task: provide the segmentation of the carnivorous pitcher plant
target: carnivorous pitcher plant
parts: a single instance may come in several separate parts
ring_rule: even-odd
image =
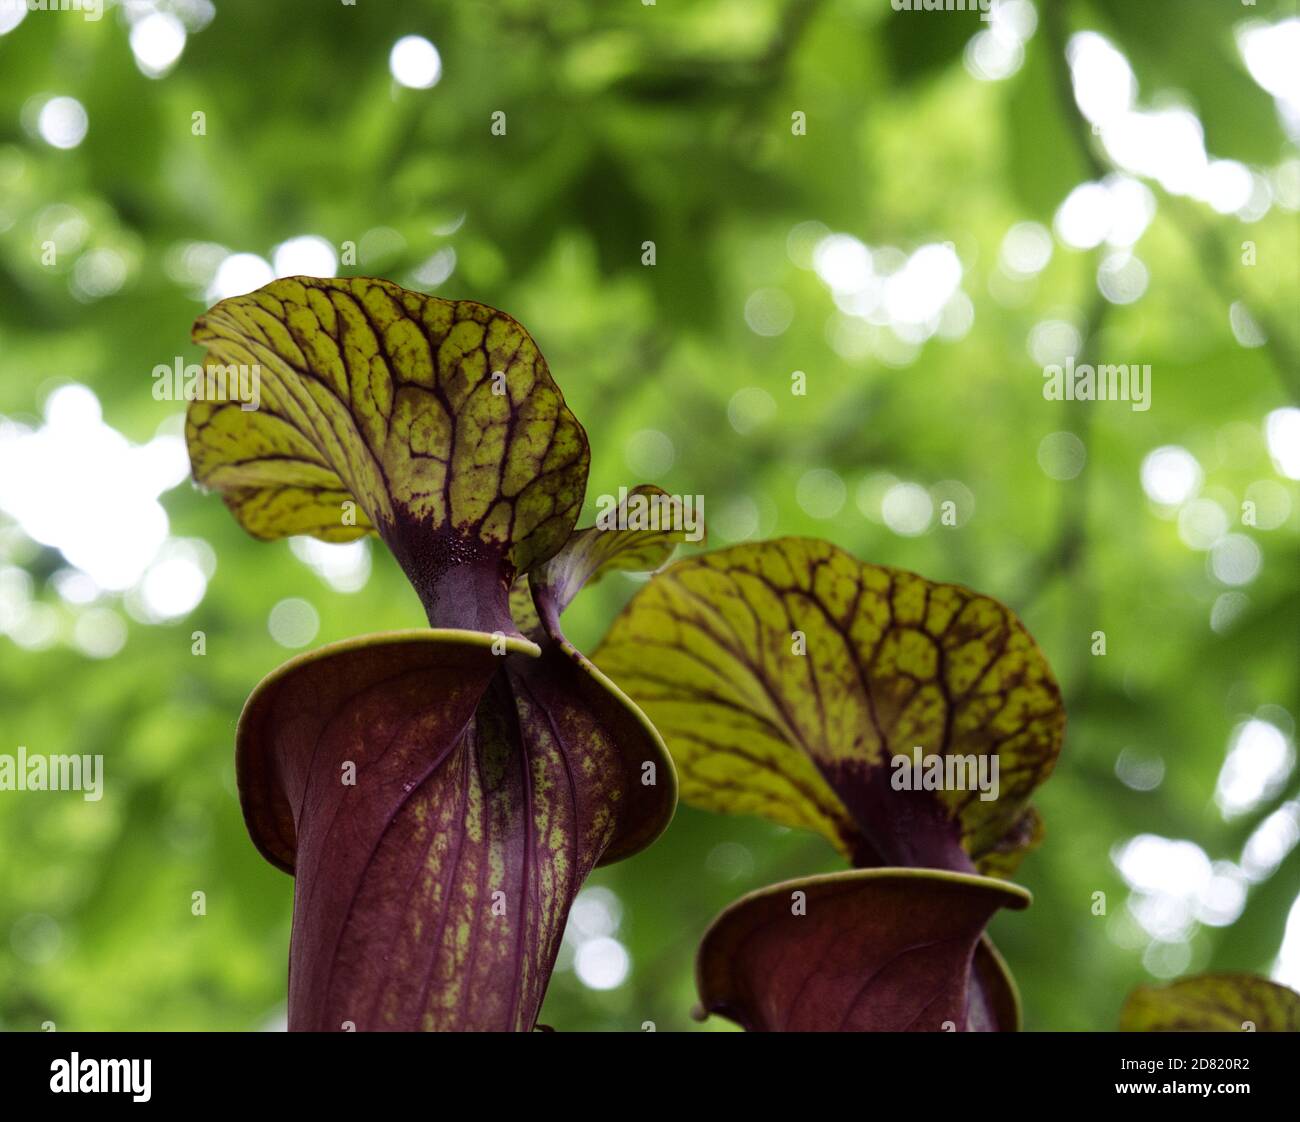
[[[237,783],[247,827],[263,856],[295,877],[289,988],[290,1029],[533,1029],[571,903],[591,868],[638,852],[666,827],[675,806],[675,773],[658,735],[637,706],[562,637],[558,615],[584,581],[609,568],[661,564],[673,547],[672,537],[635,531],[573,534],[590,463],[587,440],[529,334],[513,318],[481,304],[434,299],[381,280],[290,278],[218,304],[196,322],[193,338],[207,349],[207,365],[260,368],[260,408],[248,411],[236,399],[192,401],[186,431],[195,479],[220,493],[241,526],[260,539],[306,534],[331,542],[377,533],[398,560],[425,607],[429,628],[361,636],[293,659],[269,675],[248,698],[237,732]]]

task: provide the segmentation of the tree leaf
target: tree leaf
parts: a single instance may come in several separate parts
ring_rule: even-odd
[[[577,653],[549,643],[538,659],[494,655],[487,638],[422,631],[377,635],[334,645],[291,661],[270,675],[252,695],[239,724],[237,756],[239,791],[249,830],[264,856],[296,877],[289,991],[289,1027],[294,1030],[385,1029],[529,1030],[534,1026],[573,899],[592,866],[620,859],[648,845],[666,826],[675,805],[675,779],[661,740],[636,707]]]
[[[301,277],[278,280],[248,295],[223,300],[196,321],[193,338],[208,349],[207,364],[260,370],[258,409],[230,394],[190,403],[187,436],[196,481],[219,491],[244,528],[260,539],[306,533],[329,540],[348,540],[373,528],[383,537],[420,595],[432,626],[517,634],[507,611],[508,592],[515,575],[550,557],[569,537],[584,496],[589,459],[586,435],[566,404],[533,340],[513,318],[479,303],[437,299],[372,278],[326,279]],[[355,515],[343,505],[353,499]]]
[[[786,882],[752,893],[724,911],[706,932],[697,959],[697,981],[704,1011],[724,1015],[751,1031],[1016,1031],[1019,1022],[1017,997],[998,956],[983,937],[984,926],[999,907],[1025,908],[1031,900],[1028,891],[990,878],[916,869],[853,870]]]
[[[1007,186],[1028,217],[1050,224],[1054,214],[1074,187],[1091,178],[1091,169],[1081,154],[1074,134],[1078,126],[1064,107],[1055,87],[1051,41],[1040,34],[1025,45],[1025,61],[1018,73],[1007,81]]]
[[[1257,976],[1246,974],[1224,973],[1203,975],[1180,979],[1166,986],[1140,986],[1131,993],[1121,1013],[1120,1031],[1153,1032],[1196,1031],[1249,1031],[1300,1032],[1300,993]]]
[[[689,540],[687,529],[673,529],[671,523],[657,522],[658,528],[638,528],[627,525],[627,511],[639,495],[650,501],[660,496],[667,502],[668,518],[681,518],[681,500],[652,485],[641,485],[629,492],[626,499],[608,512],[619,516],[608,526],[598,525],[574,531],[560,552],[534,569],[532,573],[518,578],[511,587],[509,603],[512,617],[521,634],[537,639],[547,634],[557,642],[566,643],[558,622],[559,617],[586,584],[598,581],[606,572],[618,570],[633,572],[658,570],[668,559],[679,542]],[[547,621],[545,628],[538,607],[540,604]],[[698,524],[702,536],[702,519]]]
[[[1027,815],[1028,798],[1055,765],[1063,737],[1064,713],[1058,688],[1043,655],[1013,613],[993,599],[895,569],[865,564],[827,543],[803,538],[740,546],[682,561],[655,576],[618,618],[594,658],[646,711],[670,744],[687,802],[716,811],[760,814],[781,824],[818,830],[858,865],[907,865],[969,871],[978,865],[1005,874],[1040,833]],[[968,790],[894,790],[892,780],[916,745],[947,762],[982,757],[999,768],[997,797],[988,801]]]
[[[885,12],[880,31],[891,73],[898,87],[903,88],[933,76],[958,62],[966,45],[973,36],[990,25],[980,20],[978,11],[948,13],[939,18],[921,10],[917,4],[917,11]]]

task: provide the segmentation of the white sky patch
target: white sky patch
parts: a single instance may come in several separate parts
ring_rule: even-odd
[[[1014,75],[1023,64],[1025,44],[1034,33],[1037,25],[1037,10],[1029,0],[995,0],[990,10],[987,28],[972,36],[964,51],[964,63],[968,73],[980,81],[998,81]]]
[[[846,316],[857,318],[879,326],[888,324],[889,320],[888,314],[881,308],[885,290],[885,279],[872,274],[862,287],[852,292],[841,290],[832,290],[832,298],[837,308]]]
[[[53,240],[59,255],[72,255],[84,249],[90,237],[92,225],[80,209],[64,203],[55,203],[41,209],[37,215],[34,224],[34,230],[38,240]]]
[[[319,615],[312,604],[302,598],[288,598],[278,602],[271,610],[268,617],[268,631],[275,642],[289,649],[297,649],[307,646],[318,635],[320,624]]]
[[[1278,472],[1289,479],[1300,479],[1300,408],[1286,407],[1270,412],[1265,421],[1265,434],[1270,456]]]
[[[7,633],[22,621],[32,602],[33,584],[31,577],[26,571],[16,566],[0,563],[0,632]]]
[[[1110,195],[1111,222],[1106,241],[1111,247],[1124,248],[1131,247],[1138,242],[1156,215],[1157,208],[1154,194],[1144,183],[1125,175],[1110,175],[1103,182]]]
[[[1241,865],[1246,877],[1255,882],[1261,882],[1271,876],[1300,841],[1300,802],[1290,801],[1279,808],[1258,825],[1247,841],[1243,850]]]
[[[207,299],[213,303],[230,297],[243,295],[262,287],[277,278],[271,263],[259,256],[249,253],[236,253],[223,258],[207,291]]]
[[[1209,550],[1223,538],[1229,527],[1229,516],[1220,504],[1209,498],[1196,498],[1185,503],[1178,512],[1178,530],[1180,538],[1189,548],[1199,551]]]
[[[1119,305],[1135,303],[1146,292],[1149,281],[1149,271],[1140,259],[1128,251],[1118,251],[1108,255],[1098,266],[1097,281],[1098,289],[1109,302]]]
[[[1297,897],[1288,916],[1282,945],[1271,973],[1272,981],[1300,990],[1300,897]]]
[[[205,595],[208,582],[215,571],[215,555],[208,544],[200,540],[176,539],[165,544],[157,560],[151,565],[138,586],[128,598],[128,609],[144,623],[161,623],[184,617],[197,607]]]
[[[1159,755],[1148,755],[1130,747],[1122,750],[1116,761],[1115,772],[1120,781],[1131,789],[1141,791],[1150,791],[1158,788],[1163,781],[1165,773],[1165,763]]]
[[[1239,918],[1245,906],[1248,890],[1248,881],[1240,869],[1229,861],[1214,862],[1212,876],[1208,884],[1198,897],[1195,915],[1199,922],[1208,926],[1223,927],[1231,925]]]
[[[980,81],[998,81],[1011,77],[1021,68],[1024,58],[1024,46],[1020,41],[999,35],[990,30],[977,33],[968,43],[963,54],[963,61],[968,73]]]
[[[23,20],[27,14],[26,4],[3,2],[0,6],[0,35],[7,34],[16,28]]]
[[[905,366],[915,359],[919,346],[936,334],[948,340],[963,338],[974,323],[974,305],[960,288],[964,269],[951,243],[923,244],[910,255],[891,245],[872,249],[852,235],[837,233],[820,238],[811,254],[812,267],[829,290],[841,315],[828,322],[828,340],[840,355],[862,357],[871,354],[888,365]],[[751,328],[762,333],[777,333],[757,323],[746,307]],[[880,328],[889,327],[889,332],[864,330],[855,320]],[[784,329],[784,319],[774,325]]]
[[[1243,593],[1234,591],[1224,593],[1217,597],[1212,606],[1210,616],[1210,628],[1217,634],[1229,633],[1250,606],[1249,597]]]
[[[1084,31],[1072,36],[1067,48],[1075,99],[1083,115],[1098,129],[1104,147],[1115,164],[1133,175],[1159,182],[1168,192],[1201,200],[1218,212],[1253,222],[1267,213],[1273,197],[1267,180],[1236,161],[1215,159],[1207,151],[1202,123],[1190,109],[1173,104],[1145,110],[1138,105],[1138,83],[1128,60],[1114,44],[1095,31]],[[1295,66],[1281,61],[1288,48],[1292,59],[1297,53],[1291,32],[1264,27],[1262,39],[1258,29],[1238,37],[1242,51],[1258,80],[1263,75],[1274,89],[1295,92]],[[1073,243],[1057,226],[1064,240]]]
[[[622,904],[618,896],[610,889],[600,886],[591,886],[580,891],[570,911],[565,934],[569,940],[579,944],[595,938],[612,937],[618,933],[622,917]]]
[[[1153,977],[1164,979],[1177,978],[1186,972],[1191,962],[1191,947],[1185,942],[1166,943],[1156,940],[1147,945],[1142,957],[1143,966]]]
[[[1034,276],[1043,270],[1051,260],[1053,247],[1051,235],[1047,228],[1036,222],[1021,222],[1011,228],[1004,237],[1000,253],[1000,262],[1005,271],[1016,277]]]
[[[110,658],[119,652],[126,643],[128,632],[126,622],[118,612],[108,608],[93,608],[79,614],[73,626],[73,643],[80,651],[89,657],[99,659]]]
[[[1281,730],[1269,722],[1254,717],[1235,728],[1216,787],[1215,800],[1224,818],[1231,819],[1246,813],[1277,793],[1290,775],[1295,763],[1294,750]]]
[[[78,258],[74,266],[70,287],[76,298],[86,301],[101,299],[118,291],[126,281],[128,273],[128,265],[121,255],[113,250],[105,247],[92,250]]]
[[[164,259],[164,268],[170,279],[179,284],[204,288],[211,284],[220,265],[231,253],[228,249],[220,244],[209,242],[177,242],[168,247]]]
[[[0,505],[34,541],[61,551],[67,562],[88,575],[99,588],[121,592],[138,582],[159,553],[168,535],[168,519],[157,498],[189,476],[189,462],[182,437],[162,434],[143,445],[135,445],[102,421],[99,403],[91,389],[71,383],[52,392],[45,405],[45,423],[36,429],[0,420]]]
[[[1139,87],[1133,71],[1125,56],[1100,34],[1088,31],[1073,36],[1065,51],[1070,65],[1075,98],[1080,110],[1088,121],[1096,125],[1104,125],[1117,121],[1134,108]]]
[[[1256,82],[1276,99],[1285,113],[1293,119],[1300,118],[1300,68],[1296,65],[1300,56],[1300,19],[1290,18],[1273,25],[1252,21],[1240,27],[1237,34],[1237,45],[1249,72]]]
[[[35,600],[14,624],[7,629],[8,636],[18,645],[29,650],[43,650],[51,647],[62,638],[62,627],[59,613],[49,605]]]
[[[598,937],[583,942],[576,950],[574,961],[574,969],[579,981],[588,988],[596,990],[610,990],[622,985],[630,973],[631,959],[627,949],[618,940],[611,937]]]
[[[346,593],[357,592],[365,586],[371,573],[371,560],[368,541],[364,538],[348,543],[329,543],[305,536],[297,536],[290,539],[290,548],[295,557],[307,565],[334,590]]]
[[[564,933],[558,965],[562,969],[572,968],[582,984],[590,989],[609,990],[621,985],[631,970],[631,960],[627,950],[617,938],[623,915],[622,901],[612,890],[602,886],[588,886],[578,894],[570,911]]]
[[[153,11],[134,22],[130,32],[129,41],[138,68],[148,77],[157,79],[166,75],[180,58],[186,44],[187,32],[181,20],[169,12]]]
[[[66,568],[56,571],[51,578],[51,582],[59,596],[65,603],[76,606],[92,604],[100,595],[101,591],[92,578],[78,569]]]
[[[1055,217],[1055,224],[1058,237],[1066,244],[1077,249],[1090,249],[1100,245],[1108,235],[1112,220],[1110,194],[1101,183],[1089,182],[1076,187],[1059,207]]]
[[[1030,0],[994,0],[990,12],[990,28],[995,34],[1024,42],[1033,36],[1036,30],[1038,21],[1036,8]]]
[[[1105,243],[1117,248],[1131,247],[1140,239],[1155,215],[1156,205],[1154,196],[1144,184],[1127,176],[1113,174],[1103,181],[1084,183],[1075,188],[1057,210],[1054,222],[1057,235],[1066,245],[1076,249],[1091,249]]]
[[[1183,941],[1191,935],[1197,922],[1197,912],[1204,902],[1212,901],[1216,871],[1206,853],[1195,843],[1147,834],[1134,837],[1111,854],[1113,862],[1132,890],[1128,905],[1130,912],[1151,938],[1168,942]]]
[[[275,248],[273,255],[273,270],[276,278],[295,276],[334,277],[337,270],[337,256],[333,246],[324,238],[312,234],[289,239]]]
[[[1028,352],[1038,365],[1045,366],[1064,363],[1067,358],[1073,356],[1077,358],[1082,344],[1080,332],[1074,324],[1064,320],[1048,319],[1035,324],[1031,329],[1027,342]]]
[[[412,275],[414,283],[425,288],[434,288],[446,282],[454,272],[457,262],[456,250],[450,246],[446,246],[436,251],[416,268]]]
[[[1203,473],[1198,461],[1187,449],[1173,445],[1157,448],[1144,458],[1140,471],[1142,487],[1152,501],[1162,505],[1173,506],[1180,505],[1198,493],[1203,479]]]
[[[51,97],[41,108],[37,118],[37,129],[42,139],[55,148],[68,149],[77,147],[84,139],[88,130],[88,115],[83,105],[75,98],[68,96]]]
[[[1129,113],[1102,131],[1103,142],[1113,160],[1134,174],[1155,180],[1172,194],[1201,197],[1210,187],[1210,160],[1205,148],[1203,127],[1196,115],[1184,107],[1172,107],[1153,111]]]
[[[907,537],[919,536],[929,528],[933,517],[933,501],[927,489],[917,483],[903,482],[891,486],[884,494],[880,503],[880,516],[885,525],[896,534]]]
[[[868,247],[858,239],[848,234],[830,234],[818,243],[812,255],[813,266],[820,279],[835,293],[853,293],[861,291],[873,276],[872,256]]]
[[[415,89],[428,89],[437,84],[441,77],[442,69],[440,54],[432,42],[422,36],[410,35],[399,39],[391,50],[389,60],[390,70],[394,79],[402,86]]]
[[[1264,346],[1268,340],[1267,335],[1243,301],[1236,301],[1231,304],[1229,311],[1229,323],[1235,338],[1239,345],[1251,349]]]
[[[1217,581],[1230,586],[1243,586],[1255,580],[1262,568],[1263,558],[1261,549],[1253,539],[1243,534],[1233,533],[1224,536],[1214,543],[1209,554],[1210,572]]]
[[[1203,197],[1217,213],[1226,215],[1237,214],[1249,205],[1255,187],[1255,177],[1245,165],[1233,160],[1216,160],[1211,162],[1207,170]]]
[[[974,303],[964,291],[958,289],[944,306],[939,316],[937,333],[940,338],[949,341],[957,341],[965,337],[974,325],[975,317]]]
[[[794,303],[782,289],[769,287],[756,290],[747,299],[744,306],[744,316],[747,326],[756,334],[767,337],[775,337],[784,333],[793,321],[795,313]]]
[[[920,247],[907,261],[903,268],[889,277],[885,284],[884,305],[892,321],[906,325],[920,325],[937,318],[957,290],[962,278],[962,266],[953,248],[949,245],[931,244]]]

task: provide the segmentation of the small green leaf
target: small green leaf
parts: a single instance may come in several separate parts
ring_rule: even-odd
[[[190,403],[186,434],[196,481],[219,491],[244,528],[260,539],[307,533],[336,542],[374,529],[383,537],[419,593],[433,626],[518,634],[509,617],[506,598],[513,578],[554,554],[569,537],[584,496],[589,457],[585,433],[565,404],[534,341],[513,318],[479,303],[437,299],[371,278],[323,279],[300,277],[276,281],[253,293],[221,301],[195,323],[194,340],[208,348],[207,365],[257,370],[260,400],[252,411],[230,395]]]
[[[1149,1032],[1202,1031],[1237,1032],[1243,1031],[1300,1032],[1300,993],[1254,975],[1225,973],[1201,975],[1178,980],[1166,986],[1140,986],[1131,993],[1121,1013],[1120,1031]]]
[[[623,501],[602,510],[595,526],[575,531],[561,550],[534,570],[529,579],[537,605],[551,633],[558,638],[558,617],[586,584],[595,582],[610,571],[645,572],[657,570],[669,559],[677,545],[690,539],[685,522],[683,500],[652,485],[641,485],[628,492]],[[703,537],[703,523],[699,523],[697,540]]]
[[[898,570],[865,564],[827,543],[799,538],[736,547],[676,563],[652,579],[619,616],[594,659],[643,707],[663,734],[677,763],[685,801],[716,811],[754,814],[823,833],[856,864],[922,866],[1007,873],[1041,833],[1027,803],[1036,786],[1049,776],[1060,751],[1065,717],[1058,688],[1040,650],[1011,611],[988,597]],[[926,762],[979,764],[999,767],[995,798],[972,789],[900,790],[891,783],[918,746]]]

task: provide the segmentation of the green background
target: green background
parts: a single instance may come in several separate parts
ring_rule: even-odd
[[[1020,68],[1003,80],[980,81],[966,64],[968,42],[986,28],[973,14],[894,12],[886,0],[701,0],[455,3],[216,0],[167,5],[192,25],[181,60],[160,80],[140,73],[121,7],[93,23],[74,13],[34,12],[0,40],[0,417],[37,427],[47,395],[68,381],[92,388],[110,425],[138,444],[173,425],[181,406],[153,399],[153,366],[200,357],[187,338],[207,283],[177,266],[190,242],[270,257],[276,244],[304,233],[363,247],[355,272],[506,309],[531,330],[593,445],[588,521],[597,495],[642,482],[705,497],[712,544],[788,534],[822,536],[866,559],[973,586],[1012,605],[1044,647],[1065,691],[1070,723],[1061,765],[1037,798],[1049,834],[1017,876],[1037,897],[1031,910],[997,918],[992,932],[1022,987],[1028,1029],[1111,1029],[1129,988],[1153,977],[1218,968],[1271,971],[1300,885],[1300,847],[1247,890],[1235,922],[1185,922],[1178,936],[1154,945],[1135,917],[1115,856],[1138,834],[1189,841],[1212,862],[1236,862],[1261,821],[1300,793],[1294,769],[1247,813],[1224,819],[1214,793],[1235,728],[1255,716],[1295,740],[1300,492],[1270,461],[1264,418],[1296,403],[1298,326],[1296,159],[1271,97],[1251,78],[1234,43],[1234,24],[1294,15],[1294,6],[1221,0],[1041,0]],[[321,618],[314,644],[423,622],[416,597],[382,547],[361,591],[337,592],[281,544],[246,539],[218,500],[184,483],[162,494],[173,537],[209,542],[217,563],[199,606],[171,623],[141,623],[112,592],[95,602],[126,621],[126,645],[107,658],[77,647],[78,606],[56,591],[67,562],[0,511],[0,567],[13,637],[0,634],[0,752],[103,754],[106,797],[0,792],[0,1028],[243,1029],[282,1025],[292,883],[253,851],[233,792],[232,731],[244,697],[290,653],[267,631],[270,609],[288,596],[308,599]],[[1131,60],[1142,106],[1183,103],[1201,118],[1207,151],[1290,187],[1250,223],[1150,183],[1157,212],[1136,247],[1150,284],[1137,302],[1116,305],[1098,294],[1099,251],[1056,244],[1045,270],[1013,282],[998,261],[1004,235],[1021,221],[1047,225],[1075,186],[1113,170],[1106,152],[1069,97],[1066,37],[1087,28],[1103,34]],[[693,951],[713,914],[747,890],[841,865],[821,839],[682,806],[669,833],[651,849],[591,879],[616,894],[631,973],[612,991],[584,986],[565,950],[541,1018],[561,1030],[691,1029]],[[848,233],[874,249],[952,243],[974,320],[965,336],[903,348],[882,329],[842,315],[805,255],[809,231]],[[1257,576],[1229,587],[1142,490],[1143,457],[1166,444],[1187,448],[1203,469],[1202,490],[1261,551]],[[1153,407],[1048,402],[1026,340],[1043,320],[1072,322],[1089,355],[1153,366]],[[959,523],[910,536],[892,531],[877,510],[882,475],[931,487],[957,481]],[[583,594],[566,618],[570,637],[589,652],[636,583],[616,575]],[[399,88],[388,71],[392,43],[411,33],[436,42],[444,70],[433,89]],[[77,97],[90,123],[83,143],[63,151],[42,141],[36,119],[50,94]],[[1052,479],[1038,462],[1042,438],[1065,430],[1084,441],[1088,464],[1074,479]],[[1239,525],[1246,490],[1263,479],[1286,489],[1284,520],[1268,529]],[[1267,346],[1242,346],[1229,321],[1238,300],[1269,330]],[[763,289],[769,306],[787,329],[760,335],[746,322],[747,301]],[[1124,751],[1160,783],[1139,791],[1116,774]],[[1215,601],[1234,592],[1235,620],[1210,627]],[[72,473],[90,479],[97,465],[73,456]],[[794,370],[807,374],[807,395],[789,393]],[[106,260],[113,284],[86,287]],[[506,136],[491,135],[493,112],[506,112]],[[207,654],[190,654],[195,630],[206,632]],[[41,260],[53,228],[58,260]],[[32,609],[48,634],[31,639]]]

